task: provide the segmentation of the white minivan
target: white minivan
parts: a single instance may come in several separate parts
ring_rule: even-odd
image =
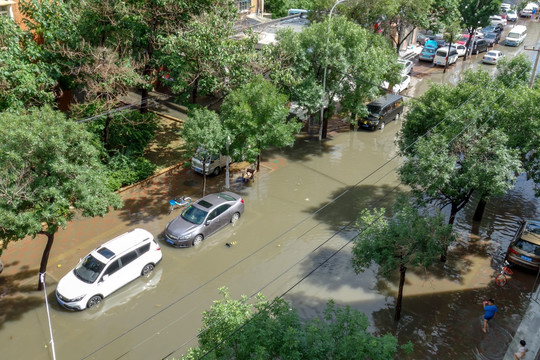
[[[454,47],[450,47],[450,53],[448,46],[447,46],[437,49],[433,63],[436,65],[446,66],[447,56],[448,58],[448,65],[450,65],[456,62],[458,58],[459,55],[456,48]]]
[[[196,153],[191,160],[191,166],[193,170],[201,174],[203,173],[203,166],[206,176],[211,174],[216,176],[220,174],[222,170],[226,168],[227,162],[227,156],[220,155],[211,155],[206,152],[203,148],[199,148]],[[205,158],[206,160],[206,164],[202,165]],[[229,157],[229,164],[231,159]]]
[[[162,253],[152,234],[143,229],[134,229],[115,238],[98,247],[79,262],[77,266],[62,278],[57,285],[56,296],[60,305],[69,310],[83,310],[94,306],[100,303],[102,299],[140,276],[147,276],[162,259]]]
[[[523,25],[518,25],[513,28],[508,33],[505,41],[505,45],[512,46],[519,46],[525,39],[527,35],[527,27]]]

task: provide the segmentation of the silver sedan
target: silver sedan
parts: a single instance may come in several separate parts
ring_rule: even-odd
[[[220,193],[210,194],[200,199],[191,205],[178,216],[167,224],[165,231],[165,237],[167,242],[173,246],[178,247],[187,247],[199,245],[205,239],[230,223],[234,225],[243,213],[244,209],[244,201],[241,196],[231,192],[226,191]]]

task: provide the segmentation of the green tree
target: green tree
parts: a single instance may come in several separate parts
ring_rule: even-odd
[[[393,215],[390,219],[385,217],[386,209],[363,210],[356,224],[359,234],[354,243],[352,260],[353,268],[357,273],[365,271],[373,263],[378,264],[383,275],[389,276],[398,269],[400,277],[396,302],[395,318],[397,322],[400,318],[404,284],[407,269],[412,266],[429,266],[440,253],[442,249],[452,242],[454,237],[451,226],[445,225],[444,218],[439,212],[434,216],[419,211],[408,198],[399,198],[393,208]]]
[[[396,337],[388,334],[379,337],[370,334],[367,330],[369,322],[365,315],[348,307],[342,308],[330,301],[325,309],[323,318],[302,322],[296,310],[292,308],[284,299],[277,298],[270,303],[259,293],[256,304],[252,305],[246,295],[238,300],[231,299],[227,288],[221,288],[220,292],[224,299],[215,300],[209,311],[203,312],[203,327],[200,331],[198,348],[192,349],[182,359],[186,360],[199,359],[204,356],[209,359],[299,359],[326,360],[331,359],[340,360],[361,359],[380,360],[393,358],[399,348]],[[413,348],[410,343],[400,348],[406,352],[410,352]]]
[[[212,156],[221,154],[225,148],[227,140],[228,133],[222,124],[217,113],[207,109],[193,109],[190,113],[187,121],[184,123],[180,133],[184,142],[184,147],[186,151],[186,156],[190,157],[196,154],[202,160],[203,166],[203,179],[202,196],[205,196],[206,186],[206,164]]]
[[[433,86],[419,99],[412,102],[398,139],[400,150],[405,159],[399,171],[402,181],[411,187],[417,196],[429,202],[438,202],[441,207],[450,206],[449,224],[453,224],[457,213],[468,203],[475,191],[485,199],[503,194],[513,186],[516,176],[521,170],[519,151],[510,143],[509,138],[496,123],[499,115],[505,107],[501,101],[509,91],[499,82],[492,80],[487,72],[468,72],[463,80],[455,87],[445,86]]]
[[[250,82],[227,95],[221,107],[221,113],[223,124],[231,138],[230,149],[233,159],[245,159],[249,161],[256,161],[257,172],[259,169],[262,151],[272,146],[277,147],[293,146],[295,139],[295,135],[303,125],[295,120],[287,121],[288,110],[286,106],[287,96],[280,93],[273,84],[261,76],[257,76]]]
[[[49,254],[53,244],[55,235],[59,228],[65,228],[76,213],[91,217],[102,216],[108,212],[110,207],[118,207],[122,204],[119,197],[107,187],[107,173],[99,158],[99,154],[93,144],[93,136],[78,124],[66,118],[62,113],[54,111],[48,107],[40,109],[32,109],[18,115],[3,112],[0,117],[0,183],[0,237],[4,248],[12,241],[19,240],[29,236],[45,235],[47,239],[40,266],[40,273],[46,272]],[[42,289],[41,277],[37,288]]]
[[[287,30],[278,33],[277,38],[278,42],[270,49],[271,55],[278,65],[270,75],[288,95],[291,100],[306,108],[312,114],[324,107],[328,109],[324,117],[320,136],[325,139],[328,118],[339,102],[344,110],[354,114],[366,114],[365,101],[380,95],[380,85],[385,79],[394,84],[399,82],[399,66],[396,61],[396,55],[385,38],[365,29],[351,21],[341,17],[333,18],[331,22],[316,23],[299,33]],[[323,91],[324,77],[326,83]]]
[[[489,25],[490,21],[489,17],[494,14],[498,14],[502,0],[460,0],[459,10],[460,10],[462,22],[470,35],[465,47],[469,48],[470,43],[476,29],[482,27]],[[467,53],[466,53],[463,60],[465,61],[467,57]]]
[[[0,112],[10,109],[16,109],[53,103],[54,95],[55,79],[50,76],[49,69],[56,65],[44,63],[40,57],[40,50],[29,33],[23,32],[8,16],[0,16],[0,65]]]
[[[198,94],[226,93],[248,81],[256,71],[255,67],[258,55],[255,49],[257,37],[252,33],[243,39],[234,39],[235,30],[234,26],[238,18],[238,9],[236,3],[232,0],[221,0],[212,6],[212,8],[200,15],[192,17],[185,27],[177,33],[168,36],[161,41],[159,53],[160,63],[164,68],[164,72],[168,75],[168,80],[164,83],[171,88],[176,95],[190,90],[190,102],[195,104]]]

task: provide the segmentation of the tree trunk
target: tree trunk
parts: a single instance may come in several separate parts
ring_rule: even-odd
[[[49,257],[52,246],[54,241],[54,237],[55,233],[49,234],[51,233],[46,233],[47,239],[47,243],[43,253],[40,266],[39,275],[44,274],[46,271]],[[39,276],[38,279],[38,286],[37,290],[39,291],[43,290],[43,284],[41,280],[41,276]]]
[[[476,210],[473,216],[473,221],[478,222],[480,222],[482,219],[483,215],[487,202],[482,196],[477,206]]]
[[[106,120],[103,132],[103,140],[105,149],[109,151],[110,150],[110,146],[109,142],[110,138],[110,133],[109,128],[110,130],[111,117],[110,113],[107,113]]]
[[[471,41],[472,35],[474,32],[474,28],[471,32],[469,29],[469,39],[468,37],[465,47],[466,45],[466,49],[465,54],[463,58],[463,61],[466,61],[469,50],[469,48]],[[471,52],[472,54],[472,51]]]
[[[400,320],[400,316],[402,304],[403,293],[403,289],[405,281],[405,277],[407,268],[402,264],[400,264],[400,279],[398,291],[398,296],[396,302],[395,316],[394,321],[399,321]]]
[[[197,77],[194,82],[190,95],[190,102],[193,104],[195,104],[197,99],[198,93],[198,91],[199,77]]]
[[[141,114],[144,114],[148,112],[148,89],[147,91],[144,87],[142,90],[141,88],[141,99],[140,110],[139,110]]]
[[[206,187],[206,158],[203,158],[203,162],[202,166],[203,172],[203,180],[202,197],[206,196],[205,195]]]
[[[328,107],[326,110],[325,108],[325,115],[323,118],[322,130],[322,134],[321,138],[324,139],[328,138],[327,137],[328,123],[328,115],[330,112]]]
[[[261,155],[259,151],[259,154],[257,155],[256,166],[256,171],[259,172],[260,170]]]
[[[453,225],[454,224],[456,215],[459,210],[457,204],[453,203],[451,205],[451,211],[449,221],[449,225]],[[448,247],[446,244],[445,247],[444,247],[440,257],[440,261],[444,263],[447,259],[447,251]]]

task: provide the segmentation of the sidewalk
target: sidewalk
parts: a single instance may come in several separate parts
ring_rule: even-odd
[[[536,292],[531,297],[530,304],[508,348],[503,360],[514,360],[513,354],[517,351],[520,346],[519,344],[520,340],[525,340],[529,350],[526,354],[524,359],[529,360],[536,360],[540,359],[540,337],[539,333],[540,329],[540,286],[538,286]]]

